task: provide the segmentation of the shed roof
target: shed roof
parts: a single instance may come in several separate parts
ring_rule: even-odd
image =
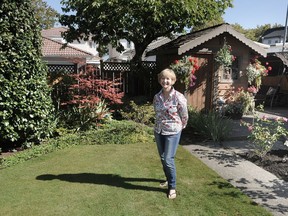
[[[174,40],[171,41],[159,47],[148,52],[146,55],[151,56],[149,55],[154,55],[163,53],[167,53],[167,51],[175,51],[180,55],[216,37],[224,33],[228,33],[237,39],[262,56],[266,57],[267,53],[266,50],[251,40],[247,38],[242,34],[233,29],[233,27],[226,23],[218,25],[184,35],[180,36]]]
[[[275,53],[275,57],[276,55],[280,60],[281,58],[281,60],[283,63],[284,64],[287,66],[288,66],[288,52],[285,52],[281,53]]]

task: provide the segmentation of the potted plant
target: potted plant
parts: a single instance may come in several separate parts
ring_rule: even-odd
[[[177,76],[177,79],[182,83],[185,85],[185,91],[187,91],[192,87],[195,85],[196,81],[197,77],[196,79],[195,73],[199,68],[198,62],[198,58],[190,56],[183,56],[181,59],[177,60],[174,61],[170,66],[170,68],[174,71]]]
[[[233,101],[229,103],[224,106],[224,116],[228,117],[232,119],[241,119],[243,115],[244,109],[243,105],[240,103],[236,101]]]

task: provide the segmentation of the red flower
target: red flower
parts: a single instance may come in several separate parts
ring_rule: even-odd
[[[191,64],[193,62],[193,58],[191,57],[188,58],[188,59]]]
[[[177,64],[179,63],[179,60],[175,60],[174,63]]]

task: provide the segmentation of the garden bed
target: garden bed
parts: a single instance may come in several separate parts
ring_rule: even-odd
[[[288,182],[288,150],[273,150],[269,152],[262,159],[253,152],[251,151],[247,153],[239,154],[241,157],[252,162],[258,166],[277,176],[278,178],[283,179],[283,180]]]

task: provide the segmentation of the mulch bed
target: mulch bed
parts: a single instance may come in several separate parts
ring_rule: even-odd
[[[288,182],[288,150],[273,150],[269,152],[262,159],[253,152],[249,152],[244,154],[240,154],[241,157],[252,162],[258,166],[261,167],[271,173],[272,173],[279,178],[284,180],[284,181]]]

